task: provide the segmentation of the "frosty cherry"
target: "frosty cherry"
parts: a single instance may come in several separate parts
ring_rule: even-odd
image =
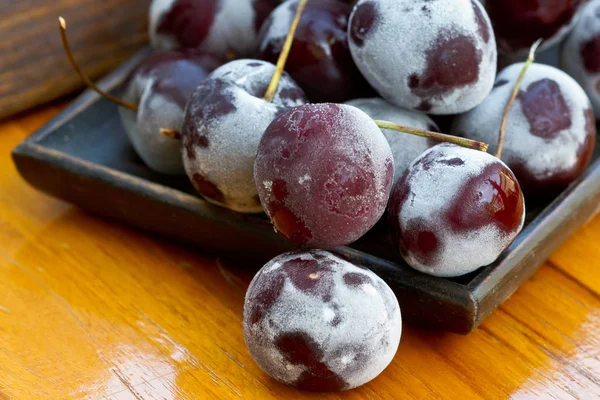
[[[214,71],[194,92],[186,109],[182,133],[183,159],[186,172],[195,188],[207,201],[241,212],[253,213],[262,211],[253,177],[254,158],[263,132],[279,112],[284,108],[306,103],[304,93],[288,75],[284,74],[279,83],[278,89],[272,102],[266,101],[263,97],[276,68],[268,62],[249,59],[231,61]]]
[[[185,107],[193,91],[220,62],[212,56],[204,55],[194,50],[172,50],[174,51],[159,52],[145,58],[134,70],[124,84],[123,100],[138,105],[138,112],[119,106],[121,119],[131,142],[137,153],[150,168],[165,174],[184,174],[179,142],[158,134],[161,128],[172,127],[177,130],[181,129]]]
[[[433,114],[454,114],[466,111],[481,103],[490,92],[495,76],[497,57],[495,38],[486,12],[478,0],[440,0],[433,2],[417,2],[413,0],[359,0],[352,13],[348,31],[350,48],[355,62],[367,80],[383,98],[398,106],[427,112]]]
[[[149,35],[153,47],[165,49],[182,48],[196,48],[221,57],[230,56],[251,56],[256,50],[258,31],[264,20],[280,2],[276,0],[153,0],[150,6],[150,16]]]
[[[590,102],[582,88],[573,79],[563,72],[551,66],[533,63],[525,75],[514,104],[507,117],[506,134],[502,158],[515,174],[527,196],[528,201],[548,201],[567,186],[581,174],[590,160],[596,137],[596,126]],[[451,133],[491,143],[490,151],[495,152],[498,134],[506,105],[519,75],[523,68],[523,62],[506,67],[498,76],[494,89],[490,95],[480,106],[456,118]]]
[[[389,287],[376,275],[370,271],[356,266],[328,252],[315,250],[280,255],[265,265],[252,281],[246,295],[243,320],[245,341],[252,356],[262,369],[274,378],[286,384],[311,391],[337,391],[351,389],[370,381],[382,372],[392,360],[397,350],[401,334],[401,316],[397,300]]]
[[[390,228],[396,244],[407,263],[415,269],[428,274],[443,277],[460,276],[492,263],[513,241],[523,227],[525,214],[523,195],[518,182],[511,170],[501,161],[489,154],[448,144],[440,144],[429,149],[414,161],[393,189],[388,212]]]

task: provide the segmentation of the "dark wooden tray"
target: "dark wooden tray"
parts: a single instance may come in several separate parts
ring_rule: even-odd
[[[250,268],[256,269],[273,256],[293,248],[278,236],[264,216],[242,215],[210,205],[195,195],[186,177],[167,177],[153,172],[143,165],[130,146],[121,125],[116,106],[88,91],[39,131],[20,144],[13,152],[13,158],[21,175],[36,188],[95,213],[171,238],[196,245],[203,249],[241,260]],[[465,334],[473,330],[526,280],[560,243],[599,211],[600,187],[600,162],[597,151],[595,161],[581,178],[546,208],[529,211],[527,226],[514,243],[494,264],[457,279],[445,279],[428,276],[412,270],[393,252],[383,226],[379,225],[371,233],[351,247],[340,248],[336,251],[355,262],[371,269],[387,281],[398,297],[405,320],[418,325]],[[137,59],[133,59],[101,82],[100,86],[108,90],[116,88]]]

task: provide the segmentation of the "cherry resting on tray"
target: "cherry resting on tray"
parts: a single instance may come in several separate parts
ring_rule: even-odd
[[[408,110],[397,107],[386,101],[380,98],[371,98],[367,99],[354,99],[345,103],[358,108],[375,120],[383,120],[392,122],[401,125],[435,132],[439,132],[438,126],[430,117],[423,113],[416,111]],[[396,182],[412,162],[416,158],[426,150],[439,142],[430,139],[417,136],[404,134],[397,131],[386,129],[381,129],[391,148],[394,159],[394,163],[395,169],[393,182]]]
[[[534,63],[529,68],[523,80],[518,96],[508,115],[503,153],[502,158],[516,175],[528,201],[545,202],[562,190],[580,175],[590,160],[595,141],[596,127],[590,102],[583,90],[573,79],[563,72],[551,66]],[[505,68],[498,76],[495,87],[489,97],[478,107],[456,118],[452,130],[453,134],[491,143],[490,151],[495,153],[498,134],[505,107],[523,66],[522,62]]]
[[[383,98],[398,106],[423,111],[432,114],[454,114],[466,111],[480,104],[489,93],[492,88],[496,71],[497,55],[494,34],[488,17],[482,5],[476,0],[439,0],[432,2],[408,0],[360,0],[352,12],[348,31],[350,48],[355,62],[367,80]]]
[[[271,11],[279,4],[279,0],[153,0],[150,7],[150,16],[149,35],[153,47],[166,49],[177,48],[198,48],[204,51],[223,57],[233,54],[238,57],[252,55],[256,50],[259,28]]]
[[[561,63],[562,69],[574,78],[582,86],[592,103],[596,117],[600,118],[600,0],[593,0],[584,6],[579,20],[572,33],[563,45],[561,53]]]
[[[353,106],[325,103],[321,104],[308,104],[286,110],[280,113],[267,128],[259,145],[254,168],[254,176],[261,203],[279,233],[297,246],[313,248],[330,248],[351,243],[365,234],[378,220],[385,210],[392,184],[394,169],[393,159],[390,147],[379,128],[368,115]]]
[[[576,19],[577,10],[583,2],[582,0],[486,0],[484,3],[493,26],[499,51],[504,54],[512,54],[526,51],[538,39],[544,39],[542,50],[561,40],[571,29]]]
[[[415,269],[434,276],[447,277],[460,276],[492,263],[513,241],[523,227],[525,215],[524,200],[519,184],[514,175],[504,163],[490,154],[449,144],[439,144],[428,150],[414,161],[393,189],[388,211],[390,227],[394,240],[406,262]]]
[[[401,334],[401,317],[399,305],[389,286],[375,274],[367,269],[361,268],[326,251],[314,251],[289,253],[278,256],[265,265],[252,280],[246,295],[243,320],[245,341],[252,356],[262,369],[275,379],[298,388],[316,391],[337,391],[350,389],[362,385],[379,375],[391,362],[397,350]]]
[[[146,164],[155,171],[166,174],[184,174],[179,142],[159,134],[161,127],[175,127],[179,129],[182,125],[185,107],[195,87],[207,77],[210,72],[220,64],[218,60],[211,56],[203,55],[193,49],[174,51],[159,52],[145,58],[134,70],[124,84],[123,100],[139,106],[137,112],[119,106],[122,122],[134,149]]]
[[[347,32],[348,20],[352,7],[339,0],[313,0],[308,3],[295,36],[286,70],[303,89],[312,102],[343,102],[350,99],[372,95],[374,91],[365,80],[355,65],[349,50]],[[260,58],[272,62],[276,62],[281,50],[290,23],[297,7],[298,1],[292,0],[283,3],[273,11],[261,29],[259,43]]]
[[[253,177],[254,160],[259,142],[266,128],[282,109],[306,103],[305,94],[290,77],[284,73],[272,102],[266,101],[263,97],[275,70],[275,66],[265,61],[246,59],[229,62],[216,70],[195,90],[186,109],[182,133],[183,159],[186,172],[195,188],[206,200],[239,212],[256,213],[262,211]]]

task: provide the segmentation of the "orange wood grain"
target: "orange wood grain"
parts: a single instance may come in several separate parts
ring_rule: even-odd
[[[69,35],[75,58],[90,77],[99,77],[127,59],[147,42],[147,18],[150,0],[0,0],[0,119],[7,116],[65,95],[84,86],[70,65],[63,51],[58,28],[57,16],[62,15],[67,21]]]
[[[271,380],[254,364],[245,347],[240,326],[244,292],[251,277],[240,265],[230,265],[182,246],[95,218],[62,202],[43,195],[26,185],[17,174],[9,157],[9,150],[61,108],[53,105],[35,113],[0,125],[0,322],[0,399],[240,399],[294,399],[298,398],[351,399],[591,399],[600,398],[600,217],[591,221],[553,255],[550,260],[476,331],[467,337],[405,328],[398,354],[388,369],[374,381],[348,393],[320,395],[300,392]]]

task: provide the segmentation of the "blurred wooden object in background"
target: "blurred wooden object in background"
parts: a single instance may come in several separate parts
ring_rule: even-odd
[[[150,0],[0,0],[0,119],[34,106],[42,104],[82,88],[83,84],[70,65],[63,51],[58,28],[58,16],[62,15],[67,21],[69,37],[75,58],[92,80],[108,72],[147,43],[147,18]]]

